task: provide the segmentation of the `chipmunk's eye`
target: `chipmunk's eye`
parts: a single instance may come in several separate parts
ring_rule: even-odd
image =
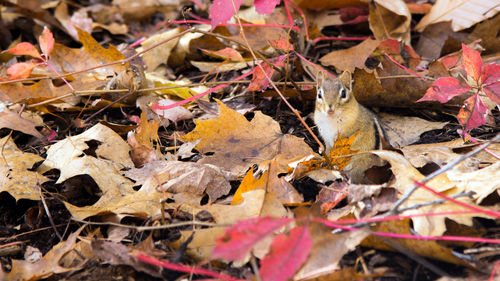
[[[324,92],[323,88],[319,88],[318,90],[317,97],[318,99],[322,99],[323,97],[323,90]]]
[[[347,96],[347,94],[345,88],[341,88],[340,93],[340,95],[341,99],[345,99]]]

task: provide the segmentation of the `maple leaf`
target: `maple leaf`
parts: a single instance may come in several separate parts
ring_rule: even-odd
[[[467,86],[456,79],[451,77],[441,77],[427,90],[425,95],[417,101],[430,101],[435,100],[443,103],[447,102],[454,97],[468,93],[469,91],[473,91],[473,95],[465,100],[463,105],[458,114],[457,118],[463,127],[465,131],[469,131],[486,123],[486,119],[489,111],[482,100],[482,94],[487,96],[490,100],[497,104],[500,104],[500,66],[494,63],[483,66],[483,62],[479,53],[462,43],[462,66],[469,78]]]
[[[307,227],[297,227],[292,229],[288,235],[284,234],[280,234],[276,236],[271,246],[271,252],[261,260],[261,267],[259,271],[262,280],[271,281],[285,281],[292,277],[294,274],[306,260],[312,247],[312,242],[309,231]]]
[[[220,237],[216,240],[216,245],[212,252],[212,258],[222,258],[235,261],[243,259],[248,254],[255,244],[272,233],[290,222],[290,220],[286,218],[282,218],[278,219],[269,217],[262,218],[258,217],[240,221],[227,229],[224,235]]]
[[[279,124],[270,117],[265,115],[257,110],[253,119],[249,121],[241,114],[229,108],[221,102],[217,101],[220,106],[220,113],[218,119],[204,120],[195,120],[196,128],[181,138],[185,141],[193,142],[199,140],[201,141],[195,147],[199,152],[204,154],[213,152],[213,155],[208,155],[199,161],[199,163],[210,164],[216,165],[222,169],[230,172],[232,177],[243,176],[253,164],[257,164],[264,160],[269,160],[273,158],[278,154],[284,154],[288,159],[311,154],[312,150],[302,139],[288,134],[281,133]]]

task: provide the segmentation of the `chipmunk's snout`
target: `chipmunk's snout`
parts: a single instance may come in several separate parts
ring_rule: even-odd
[[[333,115],[335,111],[334,106],[332,105],[327,105],[327,114],[329,115]]]

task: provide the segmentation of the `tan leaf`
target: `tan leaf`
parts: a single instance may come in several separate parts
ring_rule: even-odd
[[[136,184],[142,184],[140,192],[155,192],[158,190],[176,194],[179,193],[185,193],[196,196],[199,204],[204,194],[208,194],[211,203],[225,194],[226,196],[232,188],[222,173],[218,168],[211,165],[206,165],[188,162],[172,161],[157,161],[146,164],[143,168],[130,170],[125,173],[126,176],[135,180]]]
[[[278,200],[283,204],[303,203],[303,197],[295,189],[291,184],[282,177],[278,177],[277,160],[273,159],[269,165],[269,169],[263,173],[259,179],[254,179],[253,174],[253,168],[249,171],[242,181],[234,196],[231,204],[234,205],[239,204],[243,199],[242,194],[248,191],[258,189],[263,189],[277,197]]]
[[[418,117],[400,116],[384,113],[382,113],[377,115],[379,116],[383,127],[388,137],[388,140],[393,147],[398,148],[404,147],[419,140],[420,140],[420,135],[425,132],[438,129],[442,129],[449,122],[431,122]]]
[[[33,263],[29,261],[19,260],[12,260],[12,270],[8,273],[4,273],[2,269],[0,269],[0,278],[3,277],[2,280],[35,280],[44,279],[56,274],[80,269],[83,264],[71,267],[64,267],[59,265],[59,261],[68,253],[74,249],[76,240],[79,234],[84,227],[83,227],[71,234],[70,234],[67,240],[56,245],[39,260]]]
[[[43,160],[44,159],[36,154],[21,152],[10,137],[5,137],[0,140],[0,192],[6,191],[10,194],[17,200],[21,199],[40,200],[40,185],[49,179],[39,173],[27,170],[32,168],[35,163]]]
[[[411,43],[410,32],[411,14],[406,4],[403,0],[376,0],[370,3],[369,24],[375,38],[381,41],[387,39],[396,39],[401,40],[407,44]]]
[[[167,64],[167,62],[173,49],[176,45],[180,38],[175,38],[143,54],[143,57],[142,57],[148,71],[153,72],[159,65],[163,64]],[[174,28],[162,33],[154,35],[150,37],[141,43],[142,48],[146,49],[152,46],[177,34],[181,31],[180,28]]]
[[[7,128],[22,132],[26,134],[32,135],[40,139],[44,139],[43,135],[38,132],[35,128],[35,124],[32,122],[23,118],[22,117],[6,108],[4,104],[0,102],[0,128]]]
[[[500,9],[496,0],[438,0],[432,7],[431,11],[421,19],[421,21],[417,24],[416,29],[420,32],[424,30],[426,26],[434,23],[446,21],[451,21],[453,31],[459,31],[472,26],[477,23],[496,15]]]
[[[341,50],[333,51],[322,57],[320,60],[323,65],[333,66],[338,69],[344,71],[348,71],[354,73],[355,68],[366,69],[365,62],[378,45],[380,41],[371,39],[368,39],[357,45],[350,48]]]
[[[477,198],[482,198],[500,187],[500,178],[497,176],[500,165],[493,165],[488,171],[478,175],[486,177],[477,178],[477,172],[469,173],[468,177],[463,177],[465,184],[451,171],[440,175],[427,182],[426,185],[436,191],[442,193],[447,196],[452,196],[463,192],[472,191],[476,192],[475,188],[481,186],[482,194]],[[375,151],[374,153],[391,164],[391,168],[395,176],[395,181],[390,185],[397,189],[400,195],[405,194],[414,184],[414,180],[421,180],[425,177],[409,163],[404,157],[397,153],[388,151]],[[489,218],[491,217],[480,212],[475,214],[464,214],[442,215],[415,217],[412,219],[415,231],[421,235],[428,236],[438,236],[443,234],[446,230],[445,219],[447,218],[463,225],[472,226],[473,222],[472,220],[473,216],[477,216]],[[469,209],[456,204],[447,200],[440,204],[434,204],[415,209],[411,209],[405,212],[404,215],[457,211],[469,211]],[[401,206],[406,207],[441,199],[441,198],[422,188],[418,188]],[[477,205],[477,202],[471,198],[462,196],[456,199],[461,202],[472,205]]]

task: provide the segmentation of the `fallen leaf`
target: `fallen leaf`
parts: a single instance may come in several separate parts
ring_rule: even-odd
[[[226,229],[224,235],[217,238],[215,247],[213,248],[212,257],[213,259],[221,258],[234,261],[243,259],[255,245],[260,240],[272,234],[290,222],[290,219],[280,218],[279,219],[268,217],[258,217],[240,221],[234,225]]]
[[[498,13],[500,10],[495,0],[438,0],[432,7],[430,12],[422,18],[415,28],[420,32],[424,30],[426,26],[437,22],[450,21],[452,22],[452,29],[456,32],[468,28],[475,24],[491,17]]]
[[[438,129],[442,129],[449,122],[436,122],[428,121],[422,118],[405,116],[398,116],[386,113],[379,113],[378,115],[387,137],[387,141],[395,148],[402,148],[408,145],[416,142],[420,139],[420,135],[425,132]]]
[[[0,163],[0,192],[6,191],[17,200],[21,199],[40,200],[41,188],[41,183],[48,181],[48,179],[39,173],[28,170],[32,169],[34,164],[43,160],[43,158],[35,154],[22,152],[17,147],[12,139],[8,136],[0,139],[0,148],[1,152]]]
[[[307,227],[296,227],[291,229],[289,234],[280,234],[275,237],[272,244],[270,253],[261,260],[261,265],[259,273],[263,281],[285,281],[292,277],[295,273],[307,259],[312,247],[312,242],[309,231]]]
[[[357,45],[347,49],[344,49],[331,52],[324,56],[320,58],[320,62],[324,65],[333,66],[337,69],[344,71],[348,71],[354,73],[355,68],[366,69],[365,63],[367,59],[379,44],[379,40],[367,39]]]
[[[216,167],[206,164],[200,164],[188,162],[172,161],[157,161],[148,163],[139,169],[131,169],[124,174],[133,180],[138,184],[142,185],[140,192],[149,192],[162,191],[175,194],[180,193],[186,193],[192,195],[198,198],[198,202],[200,202],[204,194],[208,194],[210,199],[209,202],[213,202],[220,197],[228,194],[231,189],[229,182],[225,178],[222,172]]]
[[[155,48],[150,50],[143,54],[142,58],[145,64],[148,71],[153,72],[156,68],[162,64],[166,64],[169,58],[173,48],[175,47],[179,40],[179,38],[175,38]],[[152,47],[152,46],[161,42],[180,33],[180,28],[174,28],[159,34],[154,35],[150,37],[140,44],[142,48],[137,51],[140,51]]]
[[[423,257],[439,260],[457,265],[470,266],[467,262],[458,258],[453,254],[452,249],[441,246],[438,242],[433,240],[411,239],[404,239],[381,237],[372,235],[365,239],[361,244],[362,246],[375,248],[385,250],[394,250],[404,253],[405,250]],[[382,222],[371,228],[373,231],[411,235],[413,234],[410,227],[410,219],[404,219],[402,220],[394,220]]]
[[[36,137],[40,139],[44,139],[43,135],[38,132],[35,128],[35,124],[32,122],[23,118],[17,114],[11,111],[0,101],[0,128],[7,128],[19,131]]]
[[[370,9],[369,18],[370,29],[377,40],[394,39],[401,40],[407,44],[411,43],[410,32],[411,14],[406,3],[402,0],[397,0],[393,1],[389,0],[375,0],[369,4]]]
[[[244,175],[249,167],[264,160],[269,160],[278,154],[283,154],[289,158],[312,154],[311,148],[300,139],[294,136],[281,133],[278,123],[271,118],[256,110],[254,118],[250,122],[242,115],[226,107],[223,103],[219,102],[220,108],[219,118],[212,120],[200,121],[196,120],[196,129],[181,138],[185,141],[196,141],[202,139],[195,148],[203,154],[210,152],[215,153],[210,156],[206,156],[198,163],[208,164],[212,164],[230,172],[235,177]]]
[[[81,227],[79,230],[69,235],[68,239],[57,244],[38,261],[33,263],[29,261],[19,260],[12,259],[12,268],[10,272],[6,273],[0,268],[0,277],[4,274],[5,280],[38,280],[48,278],[55,274],[78,270],[83,266],[83,263],[69,267],[64,267],[59,265],[60,260],[69,252],[73,251],[77,237],[84,227]]]

